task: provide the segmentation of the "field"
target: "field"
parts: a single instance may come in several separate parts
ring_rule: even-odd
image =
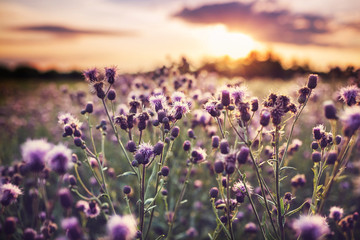
[[[55,82],[34,79],[24,82],[2,81],[0,104],[0,151],[1,177],[0,196],[1,200],[0,239],[238,239],[360,239],[358,218],[360,187],[359,137],[360,119],[360,90],[356,84],[358,79],[328,82],[315,75],[302,75],[289,81],[266,79],[253,79],[249,81],[241,78],[227,79],[212,73],[181,73],[176,67],[156,69],[152,72],[134,75],[120,74],[113,68],[86,70],[82,81],[59,80]]]

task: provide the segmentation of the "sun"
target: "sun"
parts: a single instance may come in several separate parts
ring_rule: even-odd
[[[208,51],[209,54],[215,57],[224,56],[228,56],[234,59],[246,57],[250,52],[256,48],[256,44],[254,40],[249,36],[245,34],[232,32],[227,31],[226,27],[222,25],[216,25],[208,28],[206,32],[206,39]]]

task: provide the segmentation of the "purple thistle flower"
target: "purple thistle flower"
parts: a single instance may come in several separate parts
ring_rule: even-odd
[[[256,233],[257,231],[257,227],[255,223],[251,222],[250,222],[246,224],[244,228],[244,231],[248,233]]]
[[[109,84],[113,84],[115,80],[116,71],[116,67],[109,67],[111,68],[105,67],[105,75]]]
[[[173,103],[178,102],[183,102],[185,99],[185,94],[182,92],[177,91],[173,93],[171,97],[171,99]]]
[[[155,110],[157,112],[162,109],[166,109],[167,108],[167,104],[166,97],[164,95],[160,94],[158,95],[154,95],[149,98],[149,101],[152,106]]]
[[[80,226],[76,217],[71,217],[62,220],[61,225],[62,227],[66,232],[67,237],[71,240],[76,240],[81,239],[83,234]]]
[[[22,195],[22,191],[19,188],[19,187],[10,183],[7,183],[0,186],[0,201],[3,206],[7,206],[15,202],[20,194],[21,195]]]
[[[45,140],[43,139],[39,139],[37,140],[28,140],[21,146],[22,156],[23,159],[27,166],[29,170],[35,172],[39,172],[43,170],[45,166],[45,155],[49,152],[52,147],[52,145]]]
[[[240,103],[245,102],[245,98],[246,99],[248,94],[247,93],[248,89],[246,88],[248,87],[242,86],[238,87],[235,87],[231,89],[231,95],[234,101],[235,105],[238,105]]]
[[[71,157],[71,150],[69,149],[65,146],[61,144],[59,144],[51,149],[46,155],[45,158],[47,162],[50,169],[56,172],[61,175],[66,173],[66,171],[70,168],[72,164]]]
[[[137,231],[136,221],[134,217],[132,215],[128,215],[122,216],[115,215],[110,218],[110,219],[107,224],[108,233],[110,237],[110,240],[130,240],[135,238]]]
[[[186,115],[189,111],[189,105],[186,103],[177,101],[173,104],[172,109],[171,111],[173,116],[177,119],[181,119],[183,115]]]
[[[142,159],[141,163],[139,160],[139,163],[145,164],[149,163],[150,159],[154,154],[153,147],[150,143],[142,143],[141,146],[140,144],[136,153],[140,158],[140,155]]]
[[[344,128],[344,135],[348,137],[351,137],[360,127],[360,106],[352,106],[354,107],[347,108],[342,116],[341,120],[342,120]]]
[[[340,99],[346,103],[349,106],[355,105],[359,99],[360,95],[360,90],[357,86],[353,85],[352,86],[344,87],[340,89]]]
[[[83,72],[83,74],[86,80],[87,81],[91,83],[93,82],[97,82],[98,80],[99,74],[97,69],[95,68],[91,68],[93,69],[89,69]]]
[[[87,204],[85,210],[84,208],[85,215],[89,218],[96,218],[100,213],[100,208],[98,204],[94,201],[92,201]]]
[[[213,117],[216,117],[220,116],[221,113],[220,112],[216,107],[217,103],[217,101],[208,101],[204,106],[205,110]]]
[[[343,216],[343,209],[339,207],[335,206],[334,206],[330,208],[329,218],[336,220],[334,221],[339,221]]]
[[[322,217],[318,215],[308,215],[306,216],[302,216],[293,223],[293,227],[294,229],[297,233],[297,235],[300,235],[302,239],[311,240],[315,240],[320,239],[330,232],[330,230],[325,218]]]
[[[73,202],[73,199],[71,194],[69,190],[70,189],[65,188],[61,188],[58,192],[59,199],[61,204],[63,208],[67,209],[71,207]]]
[[[205,160],[207,156],[206,151],[203,149],[199,147],[195,149],[191,152],[192,159],[193,157],[193,161],[196,165],[196,163],[199,163]]]

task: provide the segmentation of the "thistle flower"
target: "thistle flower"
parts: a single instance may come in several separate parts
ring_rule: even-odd
[[[89,218],[96,218],[100,213],[100,208],[98,204],[97,205],[96,201],[92,201],[87,204],[85,210],[84,208],[85,215]]]
[[[204,106],[205,110],[213,117],[217,117],[220,116],[221,113],[220,112],[217,108],[217,101],[211,100],[213,101],[208,101]]]
[[[66,171],[70,168],[72,164],[71,159],[71,150],[61,144],[60,144],[56,146],[55,146],[46,154],[45,158],[51,170],[55,171],[56,172],[61,175],[66,173]]]
[[[344,87],[340,89],[340,99],[346,103],[349,106],[355,105],[359,100],[360,96],[360,90],[357,86],[353,85],[352,86]]]
[[[177,91],[175,92],[171,95],[171,99],[173,103],[178,102],[183,102],[186,98],[185,99],[185,94],[182,92]]]
[[[140,164],[145,164],[149,163],[150,159],[154,154],[153,147],[150,143],[143,143],[141,144],[140,144],[136,153],[136,154],[138,157],[135,156]]]
[[[301,187],[305,185],[306,181],[305,175],[303,174],[298,174],[294,176],[291,180],[291,185],[296,188],[299,187]]]
[[[249,195],[253,194],[253,188],[249,182],[245,182],[246,186],[246,188],[245,187],[244,183],[240,180],[235,183],[234,184],[232,188],[232,189],[236,194],[240,193],[245,194],[251,194]],[[246,191],[246,189],[247,188],[248,191]]]
[[[248,95],[247,93],[248,91],[247,87],[243,86],[238,86],[231,89],[231,95],[234,101],[235,105],[239,105],[237,104],[244,102]]]
[[[67,209],[71,207],[73,202],[73,199],[71,194],[69,190],[70,189],[65,188],[61,188],[58,192],[59,199],[61,204],[63,208]]]
[[[152,106],[155,110],[157,112],[162,109],[166,109],[167,108],[167,104],[166,97],[164,95],[160,94],[158,95],[154,95],[149,98],[149,101]]]
[[[199,163],[205,160],[207,156],[206,151],[203,149],[199,147],[195,149],[191,152],[191,154],[194,164]]]
[[[135,238],[137,231],[136,221],[134,217],[132,215],[128,215],[122,216],[115,215],[110,218],[110,219],[107,224],[107,229],[111,240],[120,240],[118,239],[125,240],[130,240]]]
[[[116,67],[106,67],[105,70],[105,75],[109,84],[113,84],[115,81],[116,69],[117,71]]]
[[[334,206],[330,208],[329,218],[336,220],[334,221],[339,221],[343,216],[343,209],[339,207],[335,206]]]
[[[189,105],[186,103],[178,101],[177,101],[173,104],[171,112],[174,117],[179,120],[180,119],[189,112]]]
[[[330,230],[325,218],[322,217],[318,215],[308,215],[306,216],[302,216],[293,223],[293,227],[294,229],[297,233],[297,235],[300,235],[302,239],[311,240],[315,240],[324,238],[326,234],[330,233]]]
[[[311,89],[312,89],[316,88],[318,79],[318,75],[316,74],[311,74],[310,76],[309,74],[307,86]]]
[[[69,217],[71,218],[66,218],[62,220],[61,224],[62,228],[66,231],[66,236],[71,240],[76,240],[81,239],[83,234],[80,226],[76,217]]]
[[[323,138],[325,135],[325,129],[324,125],[321,124],[313,128],[313,137],[315,140],[319,140]]]
[[[336,120],[338,119],[337,114],[336,108],[333,102],[329,100],[329,101],[324,102],[324,107],[325,117],[328,119],[332,120]]]
[[[91,68],[93,69],[89,69],[83,72],[83,76],[84,75],[86,81],[90,82],[90,83],[99,81],[99,73],[97,69],[95,68]]]
[[[43,170],[45,166],[45,155],[50,151],[51,147],[52,147],[50,143],[43,139],[39,139],[37,140],[28,140],[21,146],[22,156],[23,159],[27,166],[29,170],[35,172],[39,172]]]
[[[246,224],[244,228],[244,231],[248,233],[256,233],[258,230],[256,224],[252,222],[250,222]]]
[[[3,206],[6,206],[10,205],[16,201],[19,195],[22,195],[22,191],[19,188],[19,187],[10,183],[7,183],[0,186],[0,201]]]
[[[344,136],[351,137],[360,127],[360,106],[352,106],[354,107],[347,108],[342,116],[341,121],[342,119],[343,125]]]

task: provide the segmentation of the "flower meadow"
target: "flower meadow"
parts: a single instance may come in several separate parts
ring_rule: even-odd
[[[1,206],[0,233],[1,239],[104,239],[119,240],[142,239],[319,239],[359,239],[360,153],[360,90],[354,79],[334,88],[320,79],[316,73],[301,77],[283,90],[272,90],[271,81],[263,83],[261,91],[251,89],[243,79],[219,79],[216,75],[182,73],[175,67],[164,67],[151,72],[132,75],[118,74],[115,66],[102,69],[92,68],[83,72],[89,91],[76,84],[70,87],[49,85],[33,91],[29,96],[8,98],[9,109],[2,107],[2,112],[8,112],[8,120],[1,119],[5,137],[13,140],[2,140],[2,157],[0,195]]]

